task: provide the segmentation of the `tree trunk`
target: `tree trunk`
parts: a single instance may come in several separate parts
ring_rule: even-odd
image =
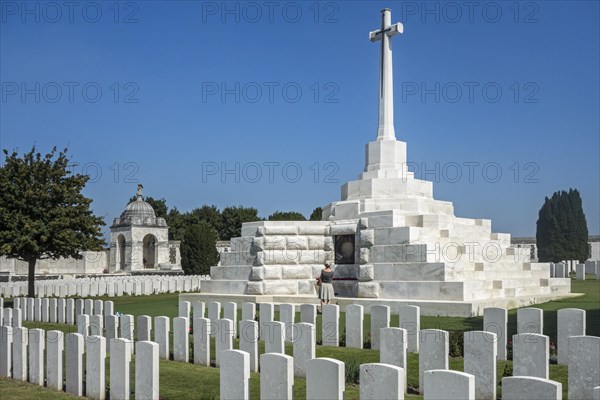
[[[35,271],[36,261],[38,261],[34,258],[35,259],[29,259],[28,262],[28,297],[30,298],[34,298],[35,296]]]

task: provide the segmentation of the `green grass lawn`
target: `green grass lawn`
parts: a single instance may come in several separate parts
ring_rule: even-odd
[[[160,389],[161,399],[219,399],[219,369],[191,364],[160,360]],[[536,306],[544,310],[544,333],[554,341],[556,336],[556,313],[559,308],[580,308],[587,311],[587,335],[600,336],[600,281],[596,280],[578,281],[572,280],[572,292],[585,294],[583,296],[541,304]],[[115,311],[136,315],[163,316],[176,317],[178,310],[178,294],[162,294],[151,296],[127,296],[111,298],[115,305]],[[33,385],[2,378],[0,382],[0,391],[2,399],[70,399],[74,397],[64,393],[37,387]],[[371,349],[354,349],[317,346],[316,357],[331,357],[345,362],[349,371],[354,365],[379,361],[379,352]],[[467,318],[421,317],[421,329],[433,328],[456,331],[481,330],[483,322],[483,317]],[[408,380],[409,393],[418,388],[418,354],[408,354]],[[550,379],[563,383],[563,398],[567,399],[567,366],[550,365]],[[76,327],[59,324],[24,322],[24,326],[31,328],[56,329],[66,332],[76,332]],[[501,377],[510,375],[512,366],[510,361],[497,362],[498,387],[499,393]],[[296,378],[294,387],[295,399],[305,399],[305,380]],[[259,374],[251,373],[251,398],[259,399]],[[359,393],[357,384],[347,383],[346,392],[346,399],[359,399]],[[508,323],[509,337],[516,332],[516,310],[510,310]],[[450,358],[450,369],[462,371],[463,361],[461,357]],[[342,333],[345,325],[345,315],[341,312],[339,318]],[[370,320],[369,316],[365,314],[365,333],[369,330]],[[320,314],[317,319],[317,335],[319,340],[321,318]],[[391,325],[398,326],[398,316],[392,316]],[[292,356],[292,346],[288,344],[285,352]],[[406,398],[421,399],[420,395],[410,394]],[[259,352],[264,352],[264,343],[259,342]],[[131,363],[133,389],[134,363]],[[11,307],[11,301],[5,301],[5,307]],[[109,368],[107,358],[107,386]],[[212,355],[214,360],[214,339]]]

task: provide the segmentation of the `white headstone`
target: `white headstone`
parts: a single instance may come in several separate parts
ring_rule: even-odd
[[[600,400],[600,386],[598,386],[593,389],[592,400]]]
[[[162,359],[169,360],[170,354],[169,342],[170,324],[170,319],[164,316],[160,316],[154,318],[154,341],[158,344],[159,348],[159,357]]]
[[[94,313],[94,303],[92,299],[85,299],[84,302],[84,313],[87,315],[93,315]]]
[[[220,355],[220,400],[248,400],[250,395],[250,381],[249,354],[239,350],[223,350]],[[225,321],[221,319],[217,321]],[[231,320],[224,320],[231,322]]]
[[[497,360],[506,360],[507,329],[507,310],[504,308],[497,308],[493,307],[484,309],[484,314],[483,331],[494,333],[497,335]]]
[[[136,399],[155,400],[159,400],[159,344],[148,341],[139,341],[135,343],[135,393]]]
[[[279,308],[280,314],[280,322],[284,322],[284,328],[285,340],[289,342],[293,342],[293,325],[295,322],[295,304],[285,303],[284,304],[280,304]]]
[[[449,365],[448,357],[449,351],[449,335],[447,331],[435,329],[425,329],[420,332],[419,366],[419,387],[422,395],[424,392],[424,375],[425,371],[433,370],[448,369]]]
[[[190,316],[191,307],[191,303],[187,301],[179,301],[178,316],[181,317],[189,318]]]
[[[12,356],[13,334],[13,328],[9,326],[0,326],[0,376],[11,378],[12,376]]]
[[[315,325],[307,323],[297,323],[295,331],[297,335],[293,343],[294,371],[294,375],[300,377],[306,377],[306,367],[308,360],[314,359],[316,356],[316,336]]]
[[[57,322],[60,324],[65,324],[66,322],[66,313],[65,315],[66,307],[66,300],[63,298],[59,298],[57,301]]]
[[[475,388],[475,394],[477,399],[486,400],[496,400],[496,379],[497,341],[497,337],[494,333],[482,331],[470,331],[464,333],[464,372],[473,375],[476,383]]]
[[[222,304],[223,310],[223,319],[228,319],[232,321],[233,323],[233,331],[232,335],[234,339],[237,337],[237,304],[233,302],[227,302]]]
[[[130,397],[130,367],[133,342],[127,339],[120,339],[116,338],[110,340],[109,345],[111,349],[110,364],[110,399],[128,400]]]
[[[66,356],[65,360],[66,370],[66,383],[65,388],[66,392],[78,396],[83,396],[83,365],[84,343],[84,336],[78,333],[70,333],[66,335]]]
[[[332,400],[343,400],[345,396],[345,366],[344,362],[330,358],[316,358],[307,361],[306,368],[306,400],[321,400],[325,399]]]
[[[30,329],[29,332],[28,364],[29,372],[29,382],[40,386],[44,386],[44,360],[45,338],[45,331],[41,329]]]
[[[371,307],[371,348],[374,349],[380,349],[380,329],[384,328],[388,328],[390,324],[390,307],[382,305],[375,305]]]
[[[81,314],[77,316],[77,332],[81,334],[86,338],[89,334],[89,316],[85,314]]]
[[[502,400],[529,400],[533,399],[556,400],[562,400],[562,384],[557,382],[541,378],[533,377],[512,376],[502,378]]]
[[[101,336],[89,336],[86,340],[86,397],[87,397],[97,400],[101,400],[105,399],[106,387],[105,383],[106,343],[106,339]]]
[[[13,326],[12,320],[13,314],[13,309],[11,308],[5,308],[2,310],[3,316],[3,326]]]
[[[107,342],[107,352],[110,352],[110,348],[112,344],[112,339],[118,338],[119,326],[119,317],[115,315],[107,315],[105,317],[106,327],[105,331]]]
[[[442,369],[425,371],[424,378],[424,400],[437,400],[441,399],[448,400],[475,400],[475,376],[462,372]]]
[[[364,314],[363,305],[354,304],[346,306],[346,330],[345,334],[346,342],[346,347],[362,349],[363,347],[363,324]]]
[[[41,321],[46,323],[50,321],[49,312],[49,299],[47,298],[42,298],[41,301]]]
[[[221,304],[218,302],[208,302],[207,306],[208,318],[211,321],[211,335],[214,336],[214,332],[212,329],[217,325],[215,325],[217,320],[220,319],[221,309]]]
[[[64,333],[61,331],[55,330],[51,330],[46,332],[46,378],[47,382],[46,386],[58,390],[63,390],[63,363],[64,341]]]
[[[258,322],[254,320],[241,320],[239,323],[239,349],[248,353],[250,357],[250,372],[258,372],[258,349],[259,333]]]
[[[369,363],[360,365],[360,398],[363,400],[375,400],[379,399],[404,400],[405,384],[406,375],[404,369],[397,366],[380,363]]]
[[[255,320],[256,318],[256,304],[251,302],[245,302],[243,303],[242,304],[242,320]]]
[[[269,328],[265,329],[265,324],[274,321],[274,305],[271,303],[259,303],[259,314],[260,332],[260,336],[261,340],[265,340],[268,329]]]
[[[517,310],[517,334],[526,333],[530,333],[543,334],[543,310],[538,308],[522,308]]]
[[[103,315],[99,314],[94,314],[96,315],[92,315],[89,317],[90,323],[89,327],[90,335],[104,336],[104,326],[103,328],[104,319]]]
[[[133,315],[126,314],[120,317],[119,325],[120,329],[120,337],[134,341],[134,327],[135,329],[134,319]]]
[[[549,379],[549,338],[544,335],[523,333],[525,334],[521,334],[513,335],[513,376],[531,376],[545,379]]]
[[[569,308],[559,309],[557,313],[557,342],[558,364],[567,364],[569,360],[568,342],[568,338],[572,336],[584,336],[586,333],[586,311],[581,309]]]
[[[105,301],[104,304],[104,314],[105,316],[114,315],[114,305],[113,301]]]
[[[568,358],[568,399],[592,399],[593,391],[594,387],[600,386],[600,337],[592,336],[571,336],[568,340],[568,347],[569,351]]]
[[[277,321],[271,321],[273,322],[266,323],[264,327],[267,331],[265,339],[265,353],[276,353],[285,354],[285,326],[283,322]]]
[[[210,366],[210,320],[207,318],[196,318],[193,323],[194,329],[193,328],[194,351],[194,364],[197,364],[206,366]]]
[[[42,320],[42,314],[41,299],[39,298],[35,298],[34,301],[34,308],[33,312],[34,316],[34,320],[37,322],[41,322]]]
[[[232,335],[233,329],[233,321],[226,319],[218,319],[213,325],[211,321],[211,326],[213,326],[212,332],[214,333],[215,339],[215,362],[217,367],[221,366],[220,365],[220,354],[224,351],[233,349],[233,339]]]
[[[49,299],[49,322],[52,323],[57,323],[57,312],[58,314],[57,305],[57,300],[56,298],[53,298]]]
[[[317,305],[313,304],[303,304],[301,305],[300,306],[300,322],[307,323],[311,324],[316,326],[317,308]]]
[[[16,308],[12,310],[12,327],[14,328],[21,327],[22,325],[22,310]]]
[[[413,353],[419,353],[420,316],[420,308],[417,306],[411,306],[407,305],[405,306],[399,306],[398,310],[399,314],[399,327],[406,330],[407,334],[408,352]]]
[[[184,317],[178,317],[173,319],[173,352],[175,361],[184,362],[189,362],[189,319]]]
[[[332,346],[336,347],[339,346],[339,306],[331,304],[325,304],[322,308],[322,346]]]
[[[104,315],[104,302],[101,300],[95,300],[94,303],[94,314],[99,315]]]
[[[65,323],[68,324],[75,324],[76,320],[75,319],[75,312],[74,307],[75,303],[74,299],[67,299],[65,303]]]
[[[381,342],[380,351],[380,363],[401,367],[406,375],[408,369],[407,360],[408,347],[406,330],[402,328],[383,328],[380,332],[380,338]],[[406,383],[407,378],[405,375],[402,382]]]
[[[293,400],[293,395],[294,375],[293,358],[283,354],[265,353],[260,356],[260,365],[261,369],[260,378],[260,396],[261,400]]]
[[[150,316],[142,315],[137,317],[137,341],[151,341],[152,339],[151,332],[152,320]]]
[[[28,368],[27,355],[29,334],[27,328],[21,327],[13,330],[14,334],[13,341],[12,365],[13,379],[18,380],[27,381],[28,375]]]

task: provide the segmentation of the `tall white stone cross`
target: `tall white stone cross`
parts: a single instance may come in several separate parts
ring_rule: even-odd
[[[381,11],[382,15],[382,24],[381,29],[369,33],[369,38],[373,43],[381,39],[380,76],[379,117],[378,135],[376,140],[395,140],[394,118],[393,111],[393,85],[392,56],[391,37],[395,35],[403,32],[403,26],[401,23],[391,24],[391,10],[386,8]]]

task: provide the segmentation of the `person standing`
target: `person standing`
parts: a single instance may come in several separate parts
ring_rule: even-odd
[[[335,295],[332,283],[333,277],[333,272],[331,266],[329,262],[325,262],[324,268],[321,272],[320,276],[316,279],[320,281],[319,293],[319,297],[321,304],[321,308],[325,304],[329,304]]]

